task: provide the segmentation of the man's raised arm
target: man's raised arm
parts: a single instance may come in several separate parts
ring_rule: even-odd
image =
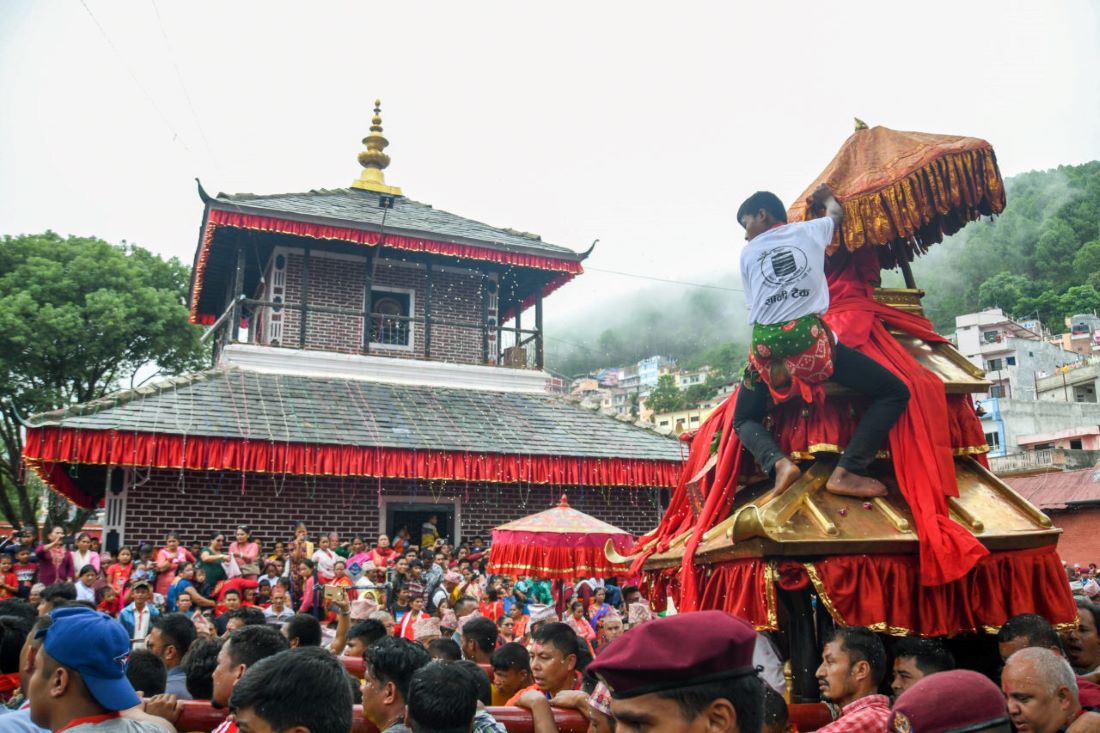
[[[826,215],[832,219],[834,223],[834,228],[839,228],[844,218],[844,212],[842,207],[833,194],[828,184],[823,183],[815,190],[811,196],[811,201],[814,208],[824,207]]]

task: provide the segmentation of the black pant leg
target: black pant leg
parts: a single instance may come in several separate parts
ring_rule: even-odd
[[[733,427],[742,443],[750,452],[764,471],[770,475],[773,471],[776,464],[784,455],[769,431],[761,424],[768,408],[772,401],[767,385],[760,381],[751,387],[743,381],[738,391],[733,422]]]
[[[837,343],[832,381],[872,398],[872,402],[860,420],[839,462],[841,467],[858,474],[863,474],[874,458],[875,454],[906,407],[910,394],[906,385],[890,371],[871,358],[841,343]]]

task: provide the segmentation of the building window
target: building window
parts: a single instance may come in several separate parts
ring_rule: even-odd
[[[663,420],[658,424],[662,427],[668,427],[669,425],[669,421],[667,420]]]
[[[694,424],[699,422],[699,416],[691,416],[690,421],[690,422]]]
[[[412,296],[410,292],[394,291],[372,290],[371,295],[371,334],[371,343],[386,346],[411,347],[411,334],[410,321],[405,319],[411,315]]]
[[[1070,449],[1075,450],[1081,450],[1083,447],[1083,441],[1080,439],[1070,439]]]
[[[986,343],[995,343],[1001,340],[1000,332],[994,331],[987,331],[982,334],[983,338]]]
[[[1003,368],[1001,359],[997,358],[998,359],[991,359],[987,361],[986,371],[999,371]]]
[[[996,451],[1000,449],[1000,438],[998,432],[991,433],[985,433],[985,440],[991,451]]]
[[[1015,356],[1008,356],[1005,360],[1006,366],[1014,366],[1018,363]]]
[[[993,385],[990,390],[990,396],[996,398],[1001,398],[1005,397],[1005,389],[1003,385]]]

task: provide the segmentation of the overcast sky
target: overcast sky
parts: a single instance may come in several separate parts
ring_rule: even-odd
[[[697,282],[733,270],[743,236],[732,215],[744,196],[766,187],[788,201],[813,179],[852,130],[852,116],[893,128],[981,136],[994,144],[1004,175],[1100,158],[1100,2],[1033,2],[786,3],[504,2],[219,2],[148,0],[2,0],[0,15],[0,235],[52,230],[134,243],[191,262],[203,210],[192,180],[199,176],[209,191],[272,193],[347,186],[360,172],[356,161],[375,97],[381,98],[392,163],[385,176],[413,199],[492,224],[540,233],[545,240],[581,251],[599,237],[591,267]],[[549,299],[546,312],[557,319],[578,313],[599,299],[644,288],[646,281],[591,271]]]

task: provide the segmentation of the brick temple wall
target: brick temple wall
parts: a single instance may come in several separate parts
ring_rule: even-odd
[[[229,532],[239,524],[248,524],[267,548],[275,540],[289,538],[296,521],[304,521],[312,533],[336,530],[343,536],[376,537],[379,529],[379,483],[377,479],[319,477],[314,479],[247,474],[242,488],[241,475],[221,472],[184,472],[182,482],[180,471],[154,469],[146,483],[128,490],[124,542],[130,546],[142,542],[160,543],[167,532],[178,531],[183,541],[206,540],[215,532]],[[657,502],[667,502],[667,493],[649,489],[469,484],[462,482],[435,483],[382,479],[381,488],[384,497],[408,497],[412,502],[457,501],[461,536],[468,538],[475,535],[488,536],[493,527],[554,506],[563,492],[567,494],[571,506],[637,535],[655,527],[664,509]]]
[[[483,277],[475,271],[455,271],[436,268],[433,272],[431,360],[476,364],[482,363],[483,334],[480,328],[465,328],[442,324],[438,320],[456,321],[474,324],[482,324]],[[365,277],[365,259],[326,256],[315,251],[310,257],[309,304],[357,311],[362,309]],[[310,311],[306,329],[306,348],[344,353],[360,353],[363,327],[361,317],[323,313]],[[374,286],[412,291],[413,315],[422,319],[425,314],[428,281],[426,269],[380,260],[375,269]],[[401,358],[425,358],[425,328],[422,322],[412,323],[413,349],[389,348],[375,343],[371,348],[372,354]],[[286,302],[301,303],[304,259],[300,251],[288,253],[286,276]],[[284,318],[283,345],[297,349],[300,336],[300,311],[288,309]]]

